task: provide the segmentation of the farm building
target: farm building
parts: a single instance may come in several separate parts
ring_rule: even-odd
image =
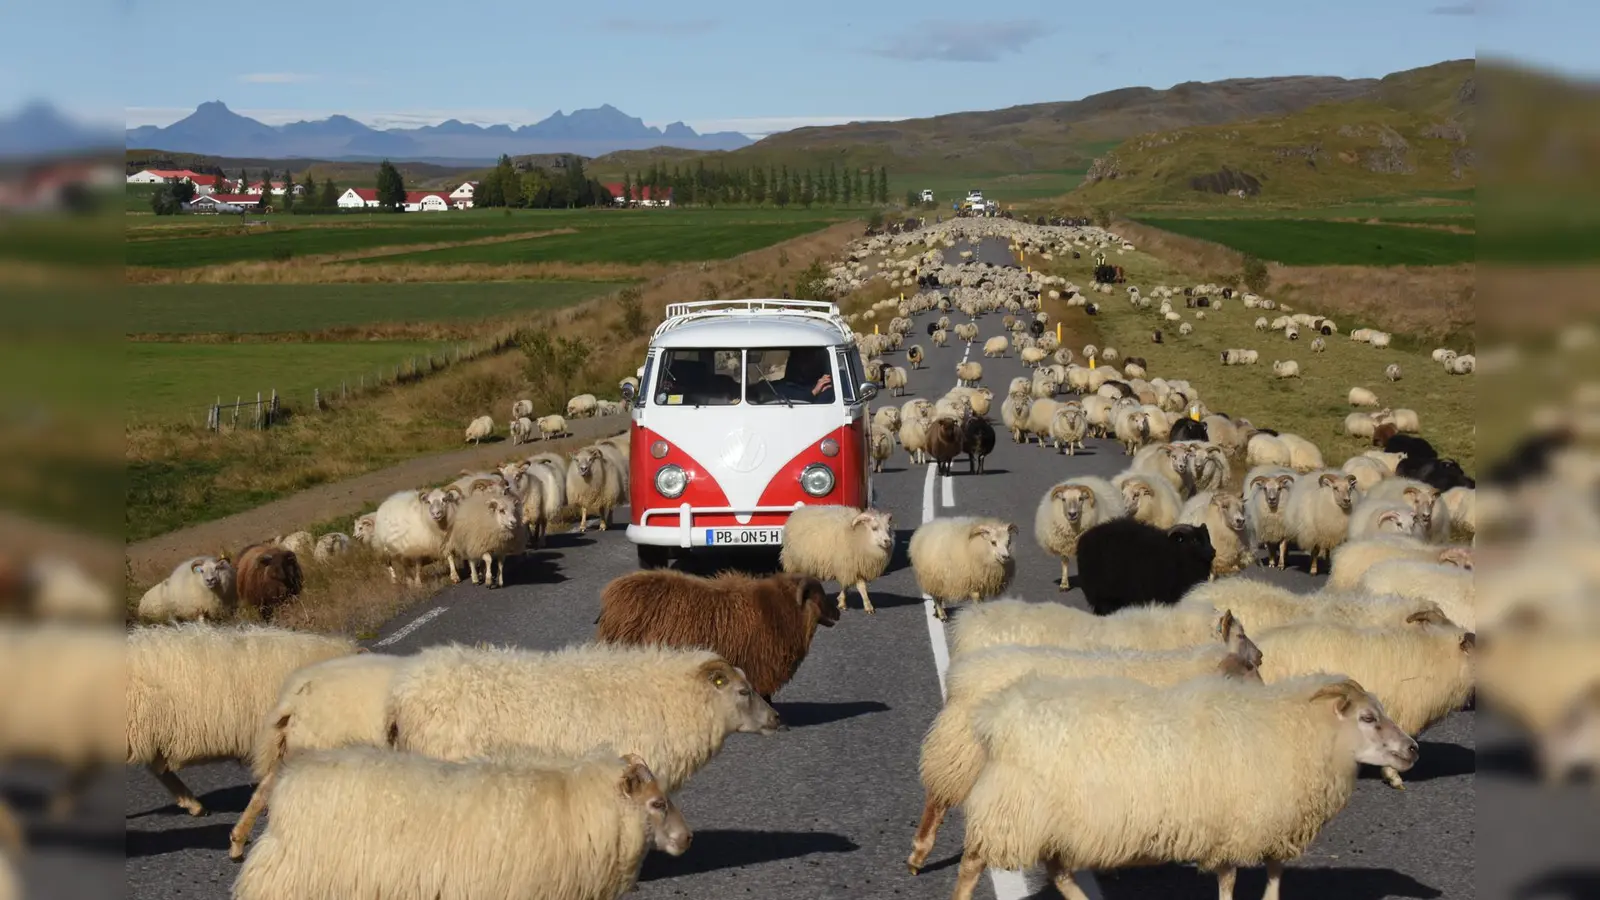
[[[260,195],[240,194],[226,194],[206,193],[195,197],[186,207],[191,212],[199,213],[216,212],[234,212],[252,208],[258,205],[261,199]]]
[[[372,188],[349,188],[337,199],[337,205],[341,208],[360,208],[364,207],[373,208],[378,208],[377,190]]]
[[[285,194],[286,188],[282,181],[273,181],[271,184],[271,192],[273,196],[281,196]],[[253,195],[258,195],[262,193],[262,181],[251,182],[244,192]],[[296,184],[294,188],[296,195],[303,194],[304,186]]]
[[[156,184],[171,183],[183,180],[187,180],[199,174],[189,170],[167,170],[147,169],[127,176],[126,180],[127,184]]]
[[[451,196],[453,192],[442,190],[424,190],[420,191],[407,191],[404,209],[409,212],[430,211],[447,211],[453,208],[462,209],[471,207],[471,199],[455,200]],[[351,188],[338,198],[337,205],[341,208],[351,209],[366,208],[379,208],[379,203],[376,189],[366,188]]]
[[[660,206],[669,208],[672,204],[672,190],[668,188],[657,190],[647,186],[636,185],[633,189],[634,206],[651,207]],[[604,183],[605,189],[612,195],[614,204],[619,206],[627,205],[626,190],[622,182]]]
[[[468,181],[451,191],[449,197],[451,204],[461,209],[472,208],[474,193],[479,182]]]

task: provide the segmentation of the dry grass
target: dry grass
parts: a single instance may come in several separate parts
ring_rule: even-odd
[[[124,338],[130,342],[188,343],[286,343],[291,344],[369,342],[428,342],[483,341],[486,335],[512,335],[527,323],[527,312],[512,315],[461,321],[375,322],[313,330],[269,332],[149,333],[131,333]]]
[[[302,259],[277,262],[255,261],[186,269],[169,269],[150,267],[128,267],[125,271],[125,282],[132,284],[300,284],[442,282],[492,282],[534,280],[573,281],[625,281],[654,279],[672,271],[672,267],[650,264],[552,262],[504,265],[470,264],[426,265],[411,263],[362,266],[327,265]]]

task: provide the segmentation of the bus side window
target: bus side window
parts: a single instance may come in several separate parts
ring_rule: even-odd
[[[839,349],[835,353],[841,388],[840,395],[845,406],[853,405],[858,402],[858,387],[860,380],[850,364],[850,351]]]
[[[657,351],[652,351],[647,354],[635,402],[636,408],[642,408],[649,404],[650,391],[655,387],[652,382],[657,356]]]

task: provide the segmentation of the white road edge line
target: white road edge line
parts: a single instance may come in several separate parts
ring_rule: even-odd
[[[952,508],[955,504],[953,485],[953,479],[950,475],[941,477],[942,487],[942,506],[945,508]]]
[[[948,646],[943,623],[934,616],[932,598],[924,593],[925,614],[943,702],[947,697],[946,681],[950,662]],[[1023,900],[1039,892],[1030,888],[1025,873],[991,868],[989,872],[997,900]],[[936,464],[928,464],[924,487],[922,524],[926,524],[935,518],[934,508],[935,480],[942,480],[943,506],[949,508],[954,506],[953,479],[938,477]],[[1105,900],[1097,880],[1090,871],[1075,872],[1075,880],[1091,900]],[[967,363],[972,344],[968,342],[961,361]]]
[[[429,610],[387,637],[375,642],[374,646],[381,647],[388,646],[398,642],[409,636],[428,622],[442,614],[446,611],[446,607],[440,606]]]

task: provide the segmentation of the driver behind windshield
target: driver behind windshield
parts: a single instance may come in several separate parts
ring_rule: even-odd
[[[827,351],[822,348],[796,348],[790,352],[783,378],[770,383],[780,398],[793,402],[813,404],[832,404],[835,396]]]

